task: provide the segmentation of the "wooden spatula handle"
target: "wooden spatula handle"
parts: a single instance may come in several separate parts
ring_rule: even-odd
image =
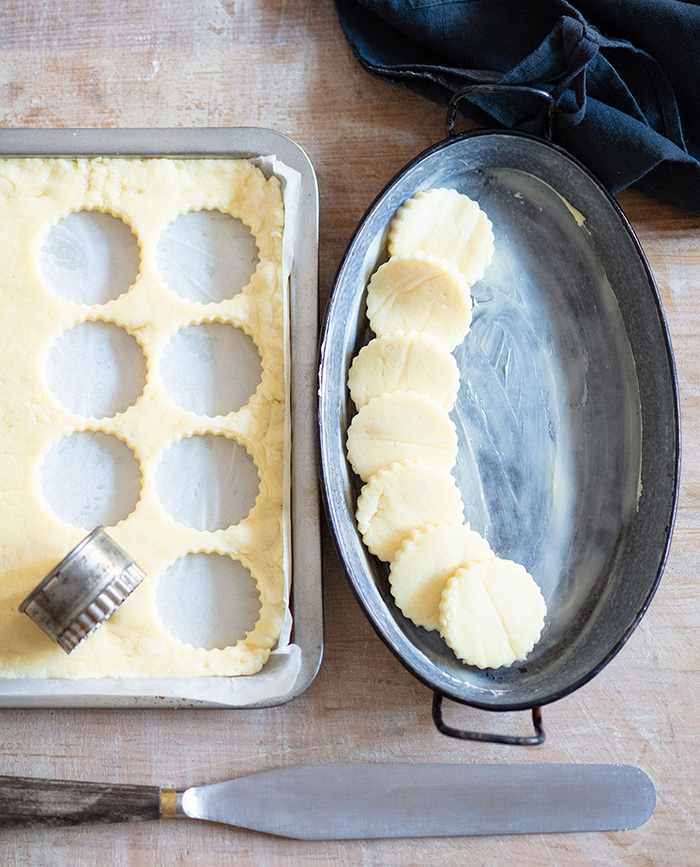
[[[89,782],[53,780],[8,776],[0,776],[0,826],[19,825],[73,825],[86,822],[95,823],[105,823],[157,819],[161,817],[161,789],[151,786],[119,785]]]

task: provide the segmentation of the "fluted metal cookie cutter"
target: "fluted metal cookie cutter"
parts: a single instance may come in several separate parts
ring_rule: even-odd
[[[20,604],[19,611],[25,613],[54,641],[68,654],[109,618],[147,575],[100,525],[67,554]]]

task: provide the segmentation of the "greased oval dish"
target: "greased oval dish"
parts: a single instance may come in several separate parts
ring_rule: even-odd
[[[319,378],[319,428],[323,489],[329,520],[343,565],[358,601],[378,633],[410,671],[439,694],[491,710],[526,709],[552,702],[585,684],[618,652],[646,609],[660,580],[670,541],[676,505],[679,455],[678,401],[672,350],[656,286],[642,251],[623,213],[598,181],[576,160],[549,142],[522,133],[477,131],[442,141],[409,163],[378,196],[357,228],[339,270],[327,312],[322,339]],[[404,615],[391,594],[388,565],[369,553],[356,526],[355,513],[362,484],[347,461],[346,432],[357,412],[345,386],[352,358],[373,338],[366,314],[366,286],[387,257],[387,230],[401,205],[417,193],[435,188],[457,190],[479,204],[492,226],[494,249],[491,265],[470,289],[474,302],[469,333],[454,354],[460,372],[460,390],[450,418],[457,432],[458,452],[453,472],[472,529],[487,538],[495,556],[520,563],[536,578],[548,612],[540,640],[524,662],[497,669],[464,665],[434,630],[421,628]]]

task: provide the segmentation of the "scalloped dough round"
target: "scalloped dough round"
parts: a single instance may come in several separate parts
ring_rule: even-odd
[[[407,253],[392,257],[373,274],[367,289],[367,314],[372,330],[379,337],[392,333],[416,331],[425,333],[441,341],[452,351],[464,339],[470,326],[472,303],[468,284],[463,274],[446,259],[421,252]]]
[[[411,332],[407,333],[388,334],[373,340],[360,350],[353,362],[348,375],[348,385],[352,399],[358,409],[381,394],[399,391],[422,394],[432,399],[448,412],[453,408],[458,393],[460,380],[458,367],[454,358],[443,343],[423,333]]]
[[[384,561],[391,561],[400,545],[413,530],[426,525],[435,523],[460,524],[463,520],[463,506],[460,493],[453,478],[446,470],[421,460],[407,460],[395,463],[371,476],[358,498],[356,516],[358,528],[369,551]]]
[[[388,245],[390,257],[420,251],[442,257],[454,264],[465,277],[470,286],[482,278],[492,258],[494,250],[494,238],[491,223],[476,202],[453,189],[438,188],[417,193],[400,207],[390,226]]]
[[[450,471],[456,461],[457,451],[457,436],[456,429],[447,412],[431,399],[414,393],[395,392],[374,398],[358,412],[350,424],[347,435],[347,454],[354,471],[364,482],[381,469],[397,461],[419,458]]]
[[[512,561],[498,558],[473,563],[456,571],[446,584],[439,607],[440,630],[444,639],[458,657],[467,663],[482,668],[499,668],[524,659],[538,640],[543,629],[546,606],[539,587],[523,566]]]
[[[494,559],[495,555],[484,538],[465,524],[452,525],[441,524],[417,530],[410,534],[398,550],[392,563],[389,578],[392,593],[400,610],[415,623],[427,629],[437,630],[439,626],[439,608],[441,596],[448,578],[459,568],[471,562]]]

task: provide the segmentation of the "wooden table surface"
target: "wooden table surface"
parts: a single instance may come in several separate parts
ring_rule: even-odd
[[[674,344],[682,399],[684,466],[675,536],[664,578],[648,613],[619,656],[587,686],[544,710],[548,741],[537,749],[465,744],[439,735],[430,720],[430,693],[402,668],[369,627],[348,589],[327,533],[324,552],[325,656],[318,678],[300,698],[283,707],[257,711],[176,711],[4,710],[0,712],[0,773],[179,786],[206,783],[285,764],[304,762],[609,762],[639,765],[653,778],[659,795],[655,816],[641,829],[619,833],[395,841],[299,843],[202,823],[161,823],[0,832],[0,862],[5,865],[276,864],[545,864],[697,865],[700,828],[700,608],[697,576],[700,541],[700,468],[697,457],[700,434],[700,219],[629,191],[618,197],[644,247],[659,284]],[[329,0],[139,0],[115,4],[106,0],[7,0],[0,10],[2,93],[0,124],[7,127],[149,127],[266,126],[288,134],[306,149],[317,170],[320,192],[320,301],[323,306],[350,233],[377,192],[407,160],[443,136],[444,113],[440,108],[365,74],[350,55]],[[516,733],[529,729],[528,714],[498,715],[453,706],[448,713],[459,724]]]

